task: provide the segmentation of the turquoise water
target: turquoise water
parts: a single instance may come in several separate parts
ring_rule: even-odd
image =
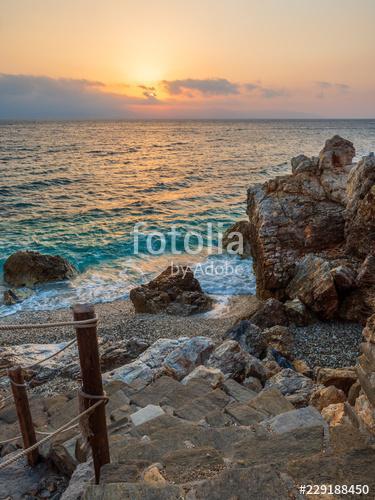
[[[170,251],[170,237],[163,255],[154,256],[147,254],[146,237],[152,229],[166,234],[174,224],[178,229],[177,250],[183,250],[183,238],[187,231],[193,229],[206,237],[208,223],[225,227],[245,216],[246,189],[252,184],[289,171],[288,159],[298,153],[317,154],[327,138],[337,133],[353,141],[359,157],[375,148],[375,121],[264,120],[260,121],[166,121],[0,122],[0,267],[10,254],[19,249],[31,249],[66,257],[79,269],[80,275],[70,283],[60,283],[36,288],[31,298],[14,307],[0,306],[0,316],[22,309],[52,309],[69,305],[77,301],[109,301],[127,297],[129,288],[148,279],[171,261],[221,265],[228,262],[239,266],[240,272],[234,276],[212,276],[204,272],[198,276],[205,290],[223,297],[254,292],[255,287],[250,260],[239,261],[235,257],[207,255],[207,240],[202,253],[194,256],[183,254],[172,257]],[[140,254],[135,256],[133,228],[135,223],[145,223],[139,243]]]

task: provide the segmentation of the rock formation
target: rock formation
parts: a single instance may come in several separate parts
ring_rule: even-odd
[[[17,287],[28,286],[32,286],[39,283],[64,280],[74,277],[77,271],[67,260],[59,256],[49,255],[44,255],[38,252],[32,251],[18,251],[7,259],[4,265],[4,280],[11,285]]]
[[[154,279],[147,284],[135,288],[130,291],[130,298],[134,306],[137,313],[157,313],[164,312],[168,314],[172,314],[187,315],[206,311],[210,309],[213,301],[202,290],[198,280],[194,276],[193,270],[186,266],[178,266],[170,266]]]
[[[356,151],[352,143],[338,136],[327,141],[318,158],[299,155],[291,160],[292,174],[272,179],[262,185],[258,184],[248,189],[248,206],[251,246],[257,283],[257,296],[262,299],[272,297],[280,300],[297,299],[323,320],[339,316],[345,319],[364,321],[375,309],[375,287],[370,273],[360,269],[372,265],[372,256],[375,251],[375,159],[372,153],[357,164],[351,164]]]

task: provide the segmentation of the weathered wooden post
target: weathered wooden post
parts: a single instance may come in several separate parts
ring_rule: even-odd
[[[85,397],[84,401],[86,409],[99,401],[100,397],[104,396],[100,364],[96,324],[84,326],[77,326],[76,331],[82,379],[82,390],[86,395],[97,396],[92,399]],[[110,462],[110,458],[105,409],[105,405],[101,404],[89,416],[89,425],[92,435],[89,439],[93,457],[96,483],[99,484],[100,474],[100,470],[103,465]],[[81,321],[95,318],[95,311],[93,306],[88,304],[80,304],[73,306],[73,311],[74,321]]]
[[[21,433],[23,438],[24,449],[28,448],[36,443],[36,436],[31,414],[30,409],[26,387],[22,370],[23,369],[19,366],[8,369],[8,374],[10,379],[12,391]],[[29,466],[35,466],[39,460],[39,456],[38,449],[35,449],[27,454],[27,458]]]

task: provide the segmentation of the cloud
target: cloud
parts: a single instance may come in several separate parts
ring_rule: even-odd
[[[139,88],[143,90],[143,96],[148,98],[151,99],[155,100],[157,96],[156,89],[156,87],[152,86],[138,85],[138,89]]]
[[[289,95],[289,93],[284,89],[275,88],[267,87],[262,86],[260,83],[245,83],[243,86],[244,90],[251,93],[255,92],[262,97],[267,99]]]
[[[117,118],[133,116],[132,105],[139,104],[151,104],[155,99],[148,98],[144,99],[130,97],[125,95],[106,92],[106,85],[102,82],[79,79],[56,79],[44,76],[20,75],[0,74],[0,119],[60,119],[91,118]]]
[[[165,80],[161,82],[167,92],[171,95],[188,94],[191,98],[192,94],[188,91],[195,91],[205,96],[226,96],[239,94],[239,85],[224,78],[198,79],[187,78],[188,79],[176,80]]]
[[[317,95],[318,98],[324,98],[325,96],[325,91],[327,91],[339,93],[345,93],[350,91],[351,87],[348,85],[344,83],[336,83],[324,81],[315,81],[314,83],[315,85],[320,91]]]

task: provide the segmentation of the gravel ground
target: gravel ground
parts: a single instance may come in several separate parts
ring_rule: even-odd
[[[363,326],[357,323],[341,322],[334,321],[330,322],[319,322],[303,327],[292,327],[290,328],[294,334],[294,353],[296,358],[304,359],[312,368],[316,366],[337,367],[351,366],[355,365],[357,356],[359,355],[359,347]]]

